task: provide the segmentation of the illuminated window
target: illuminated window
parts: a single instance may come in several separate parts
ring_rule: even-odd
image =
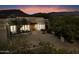
[[[20,30],[24,31],[28,31],[26,30],[30,31],[30,26],[28,25],[23,25]]]
[[[37,30],[45,29],[45,24],[36,24],[35,27]]]
[[[16,27],[17,26],[13,25],[11,27],[10,25],[10,30],[12,33],[16,33]]]

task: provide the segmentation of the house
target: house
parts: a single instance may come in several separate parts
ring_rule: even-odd
[[[17,27],[19,22],[20,27],[20,29],[19,27],[20,32],[25,31],[29,31],[33,32],[34,31],[39,31],[47,29],[45,27],[46,24],[44,23],[48,20],[41,17],[19,17],[17,18],[8,18],[7,20],[9,27],[9,31],[13,33],[17,33],[18,29],[17,31]],[[18,22],[17,24],[13,24],[12,21]],[[16,21],[16,20],[17,20],[18,21]],[[25,23],[24,24],[24,22],[25,22]]]

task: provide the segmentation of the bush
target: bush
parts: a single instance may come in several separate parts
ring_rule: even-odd
[[[68,41],[70,43],[74,43],[76,40],[76,42],[79,41],[78,37],[79,39],[78,34],[79,36],[79,17],[77,17],[74,15],[75,16],[69,15],[65,15],[59,16],[61,15],[57,16],[53,16],[49,18],[50,25],[55,33],[55,34],[59,39],[61,35],[63,38],[64,36],[65,41]]]
[[[42,47],[39,48],[39,53],[45,54],[49,54],[53,52],[52,51],[54,45],[49,42],[41,42],[38,44]]]

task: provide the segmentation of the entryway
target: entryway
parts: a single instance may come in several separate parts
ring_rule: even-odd
[[[35,24],[38,24],[36,23],[30,23],[30,31],[33,31],[31,32],[36,31]]]

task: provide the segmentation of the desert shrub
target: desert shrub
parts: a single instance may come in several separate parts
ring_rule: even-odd
[[[78,42],[79,40],[79,35],[78,37],[79,33],[79,26],[78,28],[79,24],[79,17],[74,16],[70,15],[64,15],[60,16],[61,15],[57,16],[53,16],[49,18],[50,25],[53,30],[54,31],[56,36],[60,38],[60,36],[63,36],[65,40],[66,41],[70,43]]]
[[[56,49],[56,53],[59,54],[65,54],[69,52],[65,49],[63,48],[62,48],[60,49]]]
[[[41,42],[38,44],[42,47],[39,48],[39,53],[48,54],[52,53],[52,49],[54,45],[49,42]]]

